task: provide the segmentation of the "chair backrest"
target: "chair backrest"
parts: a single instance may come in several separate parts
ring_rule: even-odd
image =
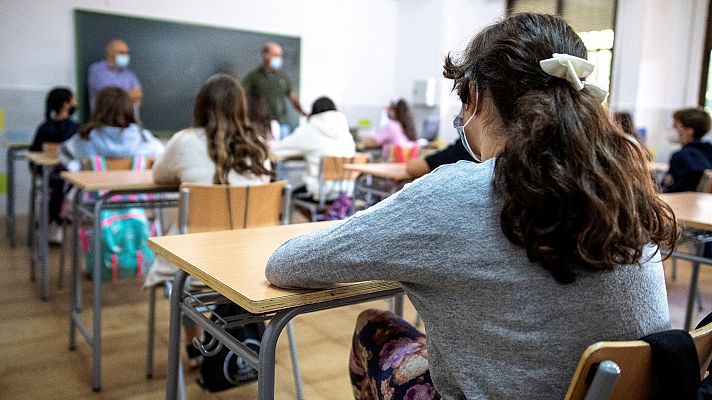
[[[697,192],[712,193],[712,169],[708,169],[703,172],[697,188]]]
[[[404,163],[412,159],[418,158],[420,153],[420,147],[415,144],[406,146],[394,145],[390,147],[389,162]]]
[[[131,170],[134,162],[134,158],[104,158],[103,160],[105,164],[106,170]],[[93,170],[90,159],[81,159],[81,166],[83,170]],[[153,162],[153,158],[145,158],[144,160],[146,169],[152,168]]]
[[[356,172],[348,171],[343,168],[343,165],[349,163],[367,163],[369,159],[369,155],[364,153],[357,153],[352,157],[340,157],[324,156],[321,158],[320,173],[320,177],[325,180],[353,180],[357,178],[360,173]]]
[[[284,195],[287,185],[286,181],[280,181],[267,184],[248,186],[208,185],[184,183],[180,186],[180,233],[239,229],[255,227],[281,225],[280,214],[285,215],[285,208]]]
[[[46,142],[42,144],[42,151],[47,154],[51,156],[56,157],[59,153],[59,149],[62,143]]]
[[[591,383],[591,379],[596,367],[601,363],[608,360],[615,362],[620,367],[620,375],[609,399],[649,399],[653,397],[652,354],[650,344],[637,339],[636,341],[604,342],[598,342],[588,347],[583,353],[575,372],[566,396],[566,400],[576,400],[585,398]],[[690,332],[696,346],[700,370],[700,379],[704,376],[712,358],[712,323]]]

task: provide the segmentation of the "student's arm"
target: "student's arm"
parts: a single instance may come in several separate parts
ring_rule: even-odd
[[[422,176],[430,172],[431,170],[428,164],[424,159],[420,158],[414,158],[416,159],[411,159],[406,162],[406,170],[409,176],[414,179]]]
[[[332,284],[373,280],[415,281],[426,278],[418,272],[428,267],[420,257],[437,251],[438,238],[442,237],[442,226],[433,222],[433,218],[442,218],[438,207],[422,207],[427,203],[431,203],[439,194],[438,184],[434,174],[408,185],[401,191],[376,205],[351,217],[338,225],[307,235],[291,239],[275,251],[268,262],[266,270],[266,278],[276,286],[285,287],[314,288],[326,287]]]
[[[295,92],[291,91],[288,94],[288,99],[289,97],[290,101],[297,112],[301,115],[306,117],[307,115],[305,111],[302,108],[298,98]]]
[[[380,147],[390,139],[393,135],[390,121],[389,123],[379,129],[373,137],[366,138],[362,140],[358,143],[358,148],[367,148]]]
[[[291,135],[287,136],[281,140],[274,142],[270,145],[270,149],[271,153],[277,156],[288,156],[303,155],[314,148],[314,144],[312,140],[308,135],[308,130],[303,126],[298,126]]]

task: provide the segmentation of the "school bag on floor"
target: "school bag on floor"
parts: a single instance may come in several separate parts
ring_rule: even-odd
[[[103,281],[113,281],[134,276],[144,276],[154,261],[154,253],[149,249],[147,244],[150,232],[150,224],[143,208],[128,208],[126,209],[105,210],[101,212],[101,230],[93,235],[95,240],[98,236],[101,248],[100,259],[101,277]],[[94,260],[93,248],[85,230],[80,233],[86,253],[87,274],[93,274]],[[106,171],[106,166],[105,158],[98,156],[94,156],[89,160],[92,169],[96,171]],[[145,167],[145,158],[137,156],[132,159],[132,170],[139,170]],[[110,200],[118,200],[120,196],[114,196]],[[137,195],[130,199],[138,199]]]
[[[256,380],[258,376],[257,371],[241,358],[223,346],[217,353],[210,356],[204,356],[197,382],[203,389],[209,392],[217,392],[232,388],[242,384]],[[260,321],[226,329],[226,332],[259,354],[260,344],[265,328],[265,323]],[[222,317],[226,317],[246,312],[243,309],[233,303],[218,305],[213,313]],[[203,345],[212,342],[212,336],[206,331]],[[211,320],[216,321],[216,316],[212,315]]]

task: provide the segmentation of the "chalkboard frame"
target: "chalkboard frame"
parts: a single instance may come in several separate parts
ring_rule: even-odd
[[[146,128],[161,136],[168,136],[190,125],[194,96],[207,77],[218,72],[228,73],[241,80],[261,63],[260,49],[264,43],[271,40],[280,44],[284,50],[285,67],[283,71],[291,81],[296,93],[300,89],[301,37],[295,36],[238,29],[222,26],[116,13],[100,12],[78,8],[74,9],[76,72],[79,117],[83,122],[89,115],[87,76],[89,66],[94,62],[104,59],[104,46],[110,39],[119,38],[128,41],[131,57],[130,68],[138,75],[144,90],[144,103],[141,110],[141,118]],[[176,46],[160,46],[162,39],[167,43],[180,41],[187,44],[180,49],[186,49],[184,60],[192,69],[188,79],[158,79],[154,73],[159,65],[173,67],[164,60],[182,56],[176,53]],[[209,52],[225,59],[214,60],[212,65],[197,66],[190,62],[200,52]],[[137,36],[144,32],[162,28],[172,33],[183,33],[180,37],[161,38],[160,31],[155,31],[159,36]],[[216,37],[228,37],[236,39],[230,42],[222,41],[210,44],[201,39],[201,35],[212,35]],[[295,126],[299,115],[288,105],[290,123]],[[234,56],[226,55],[231,49],[236,51]],[[230,63],[224,61],[232,56]],[[195,47],[195,43],[206,45]]]

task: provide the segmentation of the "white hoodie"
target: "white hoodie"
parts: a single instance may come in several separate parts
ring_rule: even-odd
[[[321,156],[352,157],[355,153],[355,144],[349,129],[347,120],[343,113],[336,111],[329,111],[309,116],[307,122],[297,127],[293,133],[280,141],[271,144],[271,152],[276,156],[296,156],[303,155],[307,162],[307,170],[304,176],[304,180],[308,193],[317,199],[319,188],[319,168]],[[325,187],[327,191],[326,200],[332,200],[343,186],[331,181],[327,181]],[[347,191],[352,192],[352,185],[348,185]]]

